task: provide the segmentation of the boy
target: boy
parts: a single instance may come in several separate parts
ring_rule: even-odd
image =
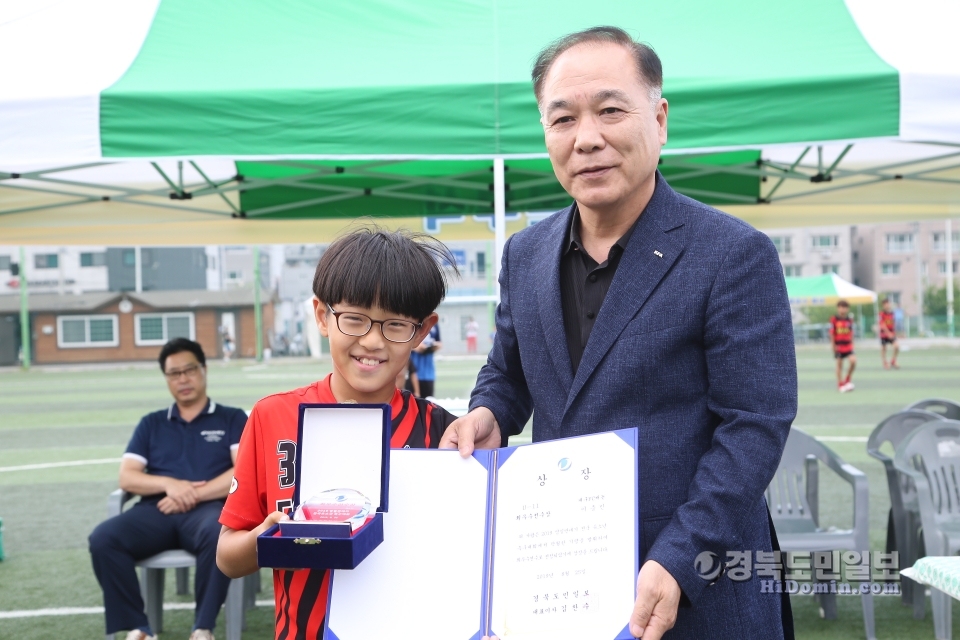
[[[421,343],[411,352],[411,361],[416,368],[419,385],[419,392],[415,395],[425,398],[434,397],[435,389],[434,385],[436,374],[434,358],[434,354],[442,348],[439,326],[435,324]],[[409,381],[405,388],[409,391],[413,391],[412,385]]]
[[[830,318],[830,336],[836,363],[836,369],[839,393],[843,393],[854,390],[855,385],[850,381],[856,365],[856,357],[853,350],[853,322],[849,315],[849,303],[845,300],[839,300],[837,304],[837,314]],[[849,364],[846,377],[843,376],[843,363],[845,359]]]
[[[298,408],[301,403],[390,403],[393,417],[391,447],[436,448],[446,427],[455,419],[444,409],[396,388],[397,375],[406,367],[411,350],[425,338],[439,318],[434,311],[445,295],[446,281],[440,264],[455,264],[445,245],[425,235],[363,228],[338,239],[323,253],[313,281],[315,317],[321,334],[329,339],[333,372],[323,380],[302,388],[266,397],[255,404],[242,437],[230,493],[219,521],[223,525],[217,553],[217,565],[230,577],[244,576],[257,570],[256,537],[281,519],[293,508],[297,446]],[[274,570],[277,639],[312,640],[322,637],[330,575],[324,570]]]
[[[885,298],[882,302],[882,309],[879,315],[879,334],[881,345],[882,358],[884,369],[899,369],[897,362],[897,358],[899,351],[899,347],[895,330],[896,326],[895,316],[891,309],[891,302],[889,298]],[[887,361],[887,346],[892,344],[892,358],[890,362]]]

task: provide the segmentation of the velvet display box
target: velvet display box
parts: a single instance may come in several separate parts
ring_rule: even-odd
[[[294,499],[295,506],[325,491],[336,489],[353,489],[365,495],[376,509],[363,525],[352,531],[344,531],[350,526],[307,523],[286,523],[275,525],[259,536],[257,542],[258,564],[262,567],[294,569],[354,569],[383,541],[383,513],[387,511],[389,474],[390,407],[385,405],[300,404]]]

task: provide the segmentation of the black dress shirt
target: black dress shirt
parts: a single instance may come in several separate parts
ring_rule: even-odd
[[[575,204],[572,219],[560,265],[560,284],[563,319],[568,348],[574,374],[578,368],[595,321],[612,282],[621,257],[636,226],[636,221],[630,228],[610,249],[606,260],[599,264],[584,250],[579,231],[580,219],[578,208]]]

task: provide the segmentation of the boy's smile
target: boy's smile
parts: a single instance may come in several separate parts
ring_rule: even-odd
[[[409,342],[394,342],[384,338],[381,321],[398,320],[420,325],[419,319],[407,317],[375,307],[366,308],[343,304],[329,305],[314,299],[315,316],[321,334],[329,339],[331,356],[334,367],[330,388],[339,402],[352,401],[363,403],[389,403],[395,394],[397,376],[407,364],[410,353],[437,321],[436,313],[426,318]],[[341,329],[333,310],[342,317],[340,322],[350,322],[352,313],[365,315],[374,321],[364,336],[349,335]]]

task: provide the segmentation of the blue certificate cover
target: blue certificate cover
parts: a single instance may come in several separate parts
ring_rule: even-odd
[[[477,453],[464,461],[456,451],[395,450],[391,452],[390,512],[384,515],[384,541],[357,569],[335,572],[324,640],[360,640],[380,637],[383,630],[369,621],[372,610],[397,635],[433,640],[470,640],[493,634],[504,640],[625,640],[631,637],[626,627],[634,605],[636,579],[640,564],[637,429],[627,429]]]

